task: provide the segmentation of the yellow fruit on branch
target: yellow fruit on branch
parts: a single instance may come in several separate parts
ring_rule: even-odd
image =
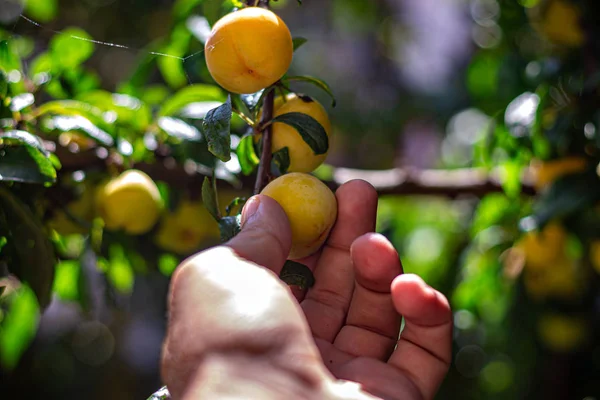
[[[539,2],[541,4],[530,10],[529,14],[530,22],[536,31],[551,42],[555,44],[570,47],[576,47],[581,46],[585,39],[585,35],[581,25],[581,10],[573,1],[567,0],[547,0]]]
[[[104,221],[107,230],[123,230],[130,235],[138,235],[146,233],[155,225],[159,218],[163,207],[160,193],[154,181],[144,172],[137,170],[128,170],[100,187],[96,193],[96,206],[98,214]]]
[[[272,130],[272,152],[274,153],[285,147],[288,148],[290,164],[287,172],[296,172],[309,173],[313,171],[323,163],[327,157],[327,153],[317,155],[314,151],[304,140],[298,131],[293,127],[287,124],[280,122],[274,122]],[[305,114],[313,118],[322,125],[328,136],[330,136],[331,128],[331,124],[327,112],[319,102],[308,96],[293,94],[287,94],[285,99],[281,96],[276,99],[274,105],[274,118],[289,113],[300,113]]]
[[[162,219],[160,225],[156,238],[156,243],[165,250],[173,252],[182,255],[190,254],[195,251],[199,250],[203,243],[209,240],[219,238],[219,230],[216,222],[208,212],[201,202],[193,202],[189,200],[183,200],[174,212],[165,214]]]
[[[261,193],[274,199],[281,205],[289,219],[292,233],[292,247],[289,255],[289,259],[299,259],[313,254],[319,250],[327,238],[337,218],[337,201],[332,191],[323,183],[311,175],[299,173],[289,173],[274,180],[265,187]]]
[[[582,172],[587,168],[587,160],[582,157],[568,157],[552,161],[546,161],[534,160],[531,164],[531,171],[535,186],[537,190],[541,190],[547,187],[556,180],[566,175]]]
[[[293,45],[291,33],[286,25],[277,15],[270,11],[259,7],[249,7],[226,15],[215,24],[205,45],[205,55],[208,68],[213,78],[221,86],[228,91],[240,94],[247,94],[254,93],[271,85],[280,79],[287,71],[291,63],[293,55]]]

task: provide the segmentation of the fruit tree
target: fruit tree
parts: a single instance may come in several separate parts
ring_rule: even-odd
[[[600,394],[600,334],[600,5],[594,0],[484,0],[424,2],[362,1],[178,0],[168,6],[89,0],[90,9],[61,0],[0,0],[0,392],[16,390],[25,398],[49,391],[50,398],[93,397],[76,382],[87,382],[106,397],[132,389],[132,381],[144,381],[147,396],[159,387],[154,355],[159,353],[168,280],[179,263],[191,255],[229,239],[239,233],[242,206],[255,193],[276,199],[289,218],[293,244],[280,279],[303,290],[314,284],[314,276],[299,260],[318,252],[337,220],[336,188],[352,178],[369,181],[380,194],[377,229],[396,245],[406,271],[416,273],[449,297],[454,313],[454,360],[439,398],[484,399],[545,398],[591,398]],[[443,65],[453,65],[444,82],[433,78]],[[435,59],[408,67],[427,53]],[[169,398],[165,387],[152,398]],[[446,32],[448,26],[459,26],[455,37]],[[430,48],[431,34],[442,44]],[[81,378],[89,368],[91,379]]]

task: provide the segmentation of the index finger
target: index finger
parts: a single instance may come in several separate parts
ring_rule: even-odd
[[[421,278],[415,275],[401,275],[395,279],[392,285],[392,298],[397,311],[405,317],[405,325],[396,349],[390,358],[388,363],[398,369],[410,378],[419,389],[425,399],[429,399],[434,397],[448,370],[451,360],[452,332],[452,315],[448,301],[443,295],[427,285]]]
[[[314,335],[329,342],[333,341],[344,323],[350,305],[355,283],[354,267],[350,252],[351,245],[357,238],[367,233],[374,232],[377,207],[377,194],[373,186],[364,181],[355,180],[342,185],[335,194],[338,202],[338,217],[334,227],[322,251],[314,271],[315,279],[315,284],[308,292],[302,304],[305,313]]]

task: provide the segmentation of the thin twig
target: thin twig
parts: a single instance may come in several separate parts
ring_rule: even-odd
[[[254,193],[256,194],[260,193],[267,182],[271,164],[272,156],[272,139],[272,126],[270,123],[262,132],[262,151],[256,180],[254,188]],[[275,90],[271,88],[265,97],[264,101],[262,117],[259,126],[263,126],[273,118],[274,106]]]

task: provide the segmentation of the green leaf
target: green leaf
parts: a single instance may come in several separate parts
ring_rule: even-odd
[[[259,157],[255,154],[253,139],[254,141],[254,136],[250,134],[243,137],[238,145],[236,152],[243,174],[247,176],[253,173],[255,169],[258,165],[260,161]]]
[[[42,308],[46,307],[50,302],[55,266],[55,256],[53,247],[44,231],[43,224],[35,216],[11,191],[0,186],[0,207],[4,212],[10,234],[8,238],[9,245],[14,247],[17,261],[10,264],[10,271],[16,275],[21,281],[27,283],[34,291]]]
[[[296,129],[303,139],[311,148],[314,152],[315,155],[326,154],[329,148],[329,141],[326,131],[320,123],[309,115],[297,112],[283,114],[273,119],[273,123],[277,122],[284,123],[291,126]]]
[[[302,290],[310,288],[314,285],[315,281],[314,276],[312,272],[306,265],[296,262],[288,260],[284,265],[280,274],[280,279],[284,282],[291,286],[298,286]]]
[[[218,221],[220,232],[222,242],[226,242],[230,240],[238,234],[241,230],[241,214],[236,216],[227,216],[222,218]]]
[[[2,107],[4,98],[7,96],[8,92],[8,78],[6,75],[6,73],[1,70],[0,71],[0,107]]]
[[[49,157],[49,153],[45,151],[39,138],[24,131],[8,131],[0,134],[0,181],[12,181],[28,183],[51,183],[55,182],[57,176],[56,171]]]
[[[21,357],[30,345],[36,334],[40,316],[39,306],[34,292],[28,285],[24,284],[15,293],[10,296],[10,303],[8,313],[3,319],[0,325],[0,363],[4,369],[11,370],[16,367]]]
[[[294,52],[308,41],[308,39],[301,37],[294,37],[292,41],[293,43],[293,48]]]
[[[47,159],[40,153],[36,150],[26,146],[7,146],[5,147],[0,147],[0,181],[29,183],[34,184],[46,184],[55,182],[56,173],[49,159]]]
[[[76,100],[89,104],[104,112],[112,112],[116,113],[116,123],[123,124],[130,126],[137,130],[145,130],[151,122],[151,112],[148,106],[135,97],[123,94],[112,93],[101,90],[96,90],[77,96]]]
[[[177,0],[173,6],[172,10],[173,14],[176,19],[182,19],[188,17],[194,10],[198,5],[202,4],[204,0]]]
[[[273,154],[273,162],[278,169],[281,175],[286,174],[290,165],[289,149],[288,147],[284,147]]]
[[[213,184],[211,184],[211,180],[207,177],[205,177],[202,187],[202,200],[205,207],[217,222],[221,219],[221,215],[218,204],[217,193]]]
[[[80,115],[70,116],[57,115],[44,119],[42,126],[41,124],[42,129],[48,132],[53,132],[57,131],[62,132],[77,132],[82,134],[105,146],[114,146],[114,141],[110,134],[101,129],[95,125],[88,119]]]
[[[64,30],[52,38],[50,42],[50,53],[54,63],[61,65],[63,69],[67,70],[75,68],[88,59],[93,54],[95,45],[91,41],[91,37],[88,33],[81,29],[72,27]]]
[[[45,154],[48,154],[44,148],[40,138],[28,132],[20,130],[13,130],[11,131],[7,131],[3,133],[0,133],[0,144],[24,144],[34,148]]]
[[[203,122],[202,126],[204,134],[208,143],[208,150],[223,162],[228,162],[231,158],[231,147],[230,126],[232,115],[231,99],[228,95],[227,101],[222,105],[208,112],[206,117]]]
[[[499,167],[499,171],[501,176],[501,183],[504,190],[508,197],[512,198],[516,198],[520,194],[522,185],[521,184],[521,175],[523,167],[519,162],[515,160],[510,159],[505,162]]]
[[[158,267],[160,272],[167,277],[171,276],[177,267],[179,263],[178,258],[173,255],[169,254],[164,254],[159,257],[158,262]]]
[[[240,207],[240,211],[241,213],[241,209],[247,200],[247,198],[243,197],[237,197],[231,201],[226,207],[225,211],[227,216],[231,216],[231,214],[235,208],[239,206]]]
[[[190,32],[185,25],[185,23],[180,23],[173,29],[169,43],[167,46],[159,50],[159,52],[166,55],[157,58],[158,67],[163,77],[168,85],[173,88],[179,88],[184,86],[189,83],[187,75],[185,71],[183,58],[189,46],[192,36]]]
[[[201,141],[202,136],[199,130],[195,127],[178,118],[166,117],[160,117],[158,120],[158,126],[165,132],[170,136],[176,138],[180,140],[195,141]]]
[[[38,22],[46,23],[52,20],[56,17],[58,10],[58,0],[27,0],[25,3],[25,13],[32,18]]]
[[[126,254],[122,246],[116,244],[111,246],[109,251],[110,255],[110,260],[107,275],[108,279],[114,288],[119,292],[126,295],[131,294],[135,281],[135,275],[130,259]]]
[[[254,116],[247,104],[242,97],[242,95],[236,94],[229,94],[232,98],[232,105],[235,110],[244,115],[250,119],[253,120]]]
[[[24,109],[34,104],[35,99],[33,94],[29,93],[23,93],[16,96],[11,99],[10,103],[10,107],[11,111],[16,112],[22,111]]]
[[[77,301],[79,298],[79,282],[81,271],[81,263],[77,260],[66,260],[59,262],[56,266],[56,271],[52,290],[61,300],[68,301]]]
[[[196,84],[185,87],[165,101],[158,113],[159,116],[172,116],[177,115],[187,106],[194,103],[221,102],[225,101],[226,97],[223,91],[219,87],[212,85]]]
[[[330,87],[327,83],[322,80],[315,77],[307,76],[293,76],[291,77],[287,77],[283,79],[283,82],[286,83],[294,81],[299,81],[306,82],[315,86],[322,90],[330,96],[332,100],[332,107],[335,107],[337,103],[336,99]]]
[[[255,110],[260,103],[259,103],[264,97],[264,95],[269,91],[264,89],[252,94],[244,94],[240,95],[240,99],[245,103],[246,107],[250,109],[251,110]]]
[[[48,102],[38,107],[36,115],[40,117],[47,115],[83,116],[89,120],[95,125],[113,136],[114,128],[113,124],[109,124],[105,119],[105,115],[102,110],[85,102],[73,100],[58,100]]]
[[[21,71],[21,62],[13,48],[12,44],[7,40],[0,40],[0,70],[7,74],[14,70]]]

